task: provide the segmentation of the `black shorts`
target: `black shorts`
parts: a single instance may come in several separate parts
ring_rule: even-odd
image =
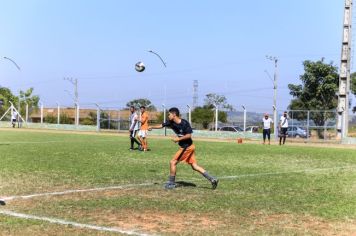
[[[270,137],[271,129],[263,129],[263,139],[265,140],[267,136],[270,141]]]
[[[130,131],[130,138],[135,138],[136,136],[136,134],[138,130],[132,130],[134,131]]]
[[[288,128],[281,128],[280,133],[280,137],[286,137],[287,136],[287,132]]]

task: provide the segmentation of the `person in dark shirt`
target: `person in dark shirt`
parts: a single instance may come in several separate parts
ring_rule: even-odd
[[[176,186],[175,182],[176,172],[176,165],[180,162],[184,162],[191,165],[192,169],[202,174],[205,178],[209,180],[212,185],[212,189],[216,189],[219,181],[216,177],[211,176],[207,171],[197,164],[195,156],[195,146],[192,140],[192,135],[193,131],[188,121],[179,117],[180,113],[178,109],[174,107],[169,110],[168,117],[168,121],[160,125],[149,127],[149,130],[162,128],[165,127],[170,127],[177,135],[177,137],[173,138],[172,141],[179,144],[180,147],[178,151],[170,162],[170,174],[168,182],[164,185],[166,189],[174,189]]]

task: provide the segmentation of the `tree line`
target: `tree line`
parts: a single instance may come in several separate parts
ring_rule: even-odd
[[[303,60],[304,73],[299,76],[300,84],[289,84],[288,87],[292,98],[288,107],[289,110],[335,110],[337,107],[337,95],[339,83],[339,78],[338,69],[332,62],[326,63],[323,58],[317,61]],[[213,93],[205,94],[204,105],[195,107],[192,113],[192,122],[202,124],[204,128],[208,127],[209,123],[213,122],[215,115],[215,107],[219,107],[219,121],[224,123],[227,122],[227,111],[234,111],[233,106],[227,102],[226,96]],[[10,101],[16,106],[20,101],[21,114],[25,114],[25,105],[28,105],[30,114],[36,108],[38,108],[40,97],[33,94],[34,89],[30,88],[24,91],[20,91],[18,96],[14,95],[9,88],[0,87],[0,114],[3,114],[10,106]],[[146,106],[147,111],[157,111],[157,109],[148,98],[138,98],[127,102],[126,107],[135,106],[135,107]],[[316,125],[323,126],[326,120],[332,117],[332,113],[324,113],[313,113],[310,119],[314,121]],[[356,95],[356,72],[351,73],[351,93]],[[300,112],[294,118],[300,120],[306,119],[307,113]],[[86,123],[92,123],[96,118],[95,114],[91,114]],[[163,114],[159,115],[158,120],[163,120]],[[351,109],[355,114],[356,110],[356,106]]]

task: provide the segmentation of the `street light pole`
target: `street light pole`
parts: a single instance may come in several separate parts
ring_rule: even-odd
[[[275,66],[274,75],[273,83],[274,85],[274,94],[273,105],[274,109],[273,113],[274,119],[274,132],[275,140],[279,139],[278,138],[277,127],[277,103],[276,105],[277,97],[277,87],[278,69],[278,57],[266,56],[267,59],[273,61]],[[268,72],[267,73],[269,76]]]
[[[75,111],[75,125],[78,126],[79,124],[79,103],[78,86],[78,79],[68,78],[64,78],[64,80],[66,80],[73,84],[74,86],[74,95]]]
[[[157,56],[160,60],[165,68],[167,67],[166,64],[166,63],[158,53],[151,50],[148,50],[148,52],[153,54]],[[163,101],[164,99],[163,103],[164,103],[162,106],[164,107],[164,113],[166,112],[165,105],[163,105],[167,102],[166,101],[167,87],[165,83],[164,88],[164,98]],[[165,132],[165,137],[166,135],[166,127],[164,128]],[[166,119],[166,115],[164,115],[164,120]]]
[[[244,126],[243,130],[245,133],[246,129],[246,109],[244,105],[242,105],[242,107],[244,111]]]
[[[15,61],[8,57],[4,56],[3,58],[12,62],[19,71],[21,70],[21,69]]]
[[[218,129],[218,105],[217,104],[213,104],[215,108],[215,131],[219,130]]]

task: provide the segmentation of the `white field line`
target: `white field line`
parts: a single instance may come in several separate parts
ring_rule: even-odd
[[[10,142],[8,141],[4,142],[0,142],[0,145],[13,144],[40,144],[57,143],[75,143],[88,142],[85,140],[81,141],[81,140],[70,141],[62,140],[53,140],[51,141],[16,141]],[[116,140],[93,140],[95,141],[90,141],[93,142],[116,142]]]
[[[219,177],[219,179],[234,179],[250,177],[266,176],[271,175],[294,174],[292,173],[313,173],[325,171],[329,171],[345,169],[353,169],[353,167],[356,171],[356,165],[355,167],[351,166],[348,166],[344,167],[340,167],[324,168],[320,168],[310,169],[291,171],[281,172],[277,172],[263,173],[249,174],[233,176],[227,176]]]
[[[324,168],[307,169],[303,170],[288,171],[282,172],[270,172],[262,173],[250,174],[246,174],[231,176],[218,176],[217,178],[221,180],[225,180],[223,179],[229,180],[252,177],[256,177],[274,175],[292,174],[297,173],[314,173],[318,172],[334,170],[349,169],[355,169],[356,171],[356,166],[348,166],[344,167],[340,167]],[[205,179],[200,178],[192,178],[192,180],[197,181],[201,181]]]
[[[138,187],[153,186],[151,185],[162,184],[157,182],[153,183],[129,184],[125,185],[113,186],[95,188],[71,190],[68,190],[57,192],[39,193],[27,195],[19,196],[12,196],[0,198],[5,201],[9,201],[19,199],[29,199],[38,197],[49,196],[64,195],[76,193],[90,192],[101,191],[114,190],[125,189],[129,189]],[[276,175],[288,174],[299,173],[313,173],[325,171],[330,171],[345,169],[356,169],[356,167],[352,166],[348,166],[344,167],[322,168],[309,169],[292,171],[278,172],[272,172],[251,174],[247,174],[231,176],[222,176],[217,179],[227,179],[225,180],[234,179],[263,176]],[[193,178],[191,180],[197,181],[201,181],[205,179],[199,178]]]
[[[7,210],[0,210],[0,214],[8,216],[10,216],[23,219],[44,221],[55,224],[64,225],[80,228],[87,229],[95,230],[103,232],[103,231],[110,232],[125,234],[130,235],[145,236],[149,236],[149,234],[144,233],[140,233],[133,231],[124,230],[119,228],[115,228],[100,226],[88,224],[84,224],[55,218],[44,217],[26,214],[19,213]]]
[[[87,192],[102,191],[111,190],[124,189],[128,189],[136,187],[147,186],[155,185],[157,183],[143,183],[139,184],[132,184],[116,186],[103,187],[86,189],[72,190],[67,190],[59,192],[40,193],[28,195],[18,196],[11,196],[2,198],[2,200],[9,201],[17,199],[28,199],[37,197],[48,196],[64,195],[69,194]]]

